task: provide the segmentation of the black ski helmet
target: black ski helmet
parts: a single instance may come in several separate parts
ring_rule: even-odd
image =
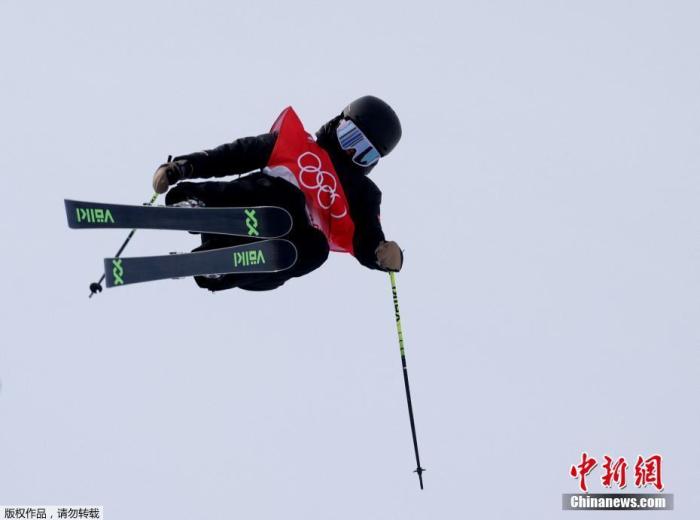
[[[374,96],[366,95],[355,100],[346,106],[342,113],[343,117],[352,121],[366,136],[377,149],[381,156],[385,156],[393,150],[401,138],[402,132],[400,121],[394,110],[384,101]]]

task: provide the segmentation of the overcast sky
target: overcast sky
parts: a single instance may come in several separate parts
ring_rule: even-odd
[[[101,504],[108,519],[259,518],[263,519],[562,518],[561,494],[577,492],[577,482],[567,472],[585,450],[595,458],[663,454],[665,491],[676,495],[676,518],[696,518],[700,509],[700,421],[697,410],[700,381],[699,272],[700,4],[692,1],[358,2],[16,2],[0,1],[0,169],[2,173],[0,283],[0,504]],[[349,256],[334,254],[322,268],[271,293],[206,293],[186,279],[108,290],[89,301],[88,286],[125,237],[124,231],[71,231],[66,226],[62,198],[138,204],[150,198],[152,173],[168,154],[184,154],[267,131],[282,108],[291,104],[312,132],[352,99],[371,92],[393,105],[403,121],[404,140],[371,174],[383,192],[382,221],[387,236],[406,250],[398,285],[426,489],[418,490],[387,274],[367,270]],[[198,240],[187,233],[142,231],[131,241],[126,256],[190,250]],[[599,467],[588,480],[591,490],[602,491]]]

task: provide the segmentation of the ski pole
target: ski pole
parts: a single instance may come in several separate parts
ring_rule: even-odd
[[[93,295],[98,293],[102,291],[102,285],[101,285],[105,278],[105,273],[103,272],[101,276],[97,282],[94,282],[89,285],[90,291],[89,298],[92,298]],[[125,240],[114,256],[115,258],[119,258],[122,253],[136,232],[136,227],[130,231]],[[152,205],[156,200],[159,195],[158,193],[154,193],[149,201],[144,205]],[[167,160],[168,164],[171,160],[173,156],[169,155]]]
[[[421,490],[423,485],[422,473],[427,470],[421,467],[418,448],[414,417],[410,392],[406,360],[403,341],[403,337],[398,300],[395,273],[390,270],[390,279],[391,283],[396,323],[400,350],[404,381],[407,400],[410,423],[412,433],[412,437],[417,467],[414,471],[418,476]]]

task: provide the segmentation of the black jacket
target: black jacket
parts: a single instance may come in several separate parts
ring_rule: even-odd
[[[379,219],[381,199],[381,190],[366,176],[372,168],[364,168],[355,164],[340,148],[335,135],[335,129],[340,115],[323,125],[317,133],[317,142],[329,155],[340,180],[347,198],[350,215],[355,225],[353,240],[354,255],[360,263],[371,269],[384,270],[376,265],[375,249],[385,239]],[[221,177],[246,173],[264,168],[267,164],[272,153],[277,137],[276,133],[268,133],[253,137],[245,137],[206,151],[176,157],[175,160],[186,160],[185,177],[180,179],[169,179],[173,182],[187,179]]]

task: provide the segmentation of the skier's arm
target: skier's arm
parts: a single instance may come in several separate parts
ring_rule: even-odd
[[[277,137],[275,133],[268,133],[257,136],[240,138],[232,142],[221,145],[213,149],[177,157],[174,160],[185,160],[190,165],[189,170],[186,174],[186,179],[220,177],[244,173],[265,167],[273,150]]]
[[[266,166],[275,144],[277,137],[276,133],[268,133],[257,136],[241,138],[209,150],[176,157],[172,162],[160,166],[156,172],[153,183],[156,191],[162,193],[171,185],[186,179],[221,177],[249,172]]]
[[[354,211],[352,215],[355,226],[355,232],[353,242],[354,255],[361,264],[371,269],[386,271],[390,270],[400,270],[403,262],[403,254],[395,242],[387,242],[381,226],[380,217],[381,192],[376,189],[370,192],[359,211]],[[399,258],[392,258],[394,264],[391,269],[380,264],[380,260],[385,261],[395,255],[390,254],[394,248],[398,251]]]

